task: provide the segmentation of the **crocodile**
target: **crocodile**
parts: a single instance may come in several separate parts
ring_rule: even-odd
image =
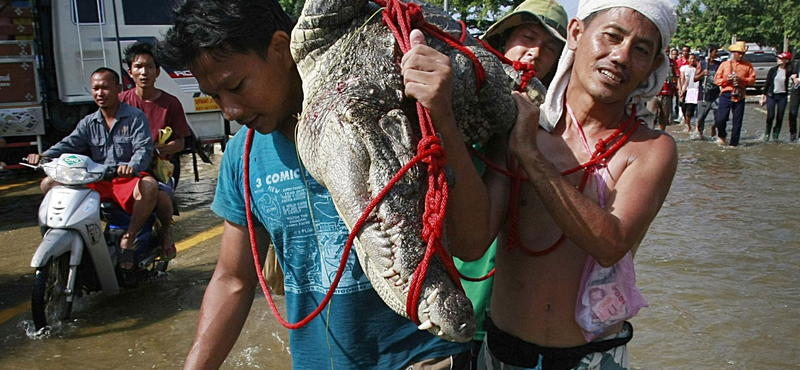
[[[369,204],[400,169],[414,157],[421,135],[414,101],[404,96],[404,87],[399,65],[402,55],[390,29],[382,23],[379,5],[366,0],[307,0],[291,36],[291,51],[303,81],[304,102],[296,133],[296,141],[300,158],[307,171],[330,192],[338,212],[351,231]],[[360,262],[374,288],[386,304],[399,314],[407,318],[406,303],[412,276],[424,255],[426,244],[422,237],[424,203],[427,187],[425,166],[418,165],[413,167],[391,189],[368,217],[353,243]],[[493,134],[509,130],[518,112],[510,93],[520,81],[520,73],[505,65],[468,35],[462,43],[481,61],[487,79],[479,92],[476,85],[475,68],[468,57],[436,38],[426,35],[427,44],[451,57],[453,80],[453,107],[457,124],[466,144],[482,143]],[[442,261],[433,258],[422,286],[418,307],[419,329],[426,330],[446,340],[464,342],[471,340],[475,332],[475,317],[470,300],[450,278]],[[460,24],[439,8],[415,0],[422,9],[426,21],[457,37],[461,34]],[[535,79],[529,83],[528,95],[540,103],[544,98],[544,87]]]

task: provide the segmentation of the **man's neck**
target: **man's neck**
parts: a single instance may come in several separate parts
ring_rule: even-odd
[[[116,117],[116,115],[119,109],[119,105],[117,105],[113,107],[99,108],[104,119],[105,119],[106,123],[110,129]]]
[[[568,103],[578,124],[586,131],[599,130],[615,128],[628,117],[625,108],[625,101],[606,104],[596,102],[589,94],[584,91],[579,91],[575,88],[572,89],[568,88],[566,94],[566,103]],[[570,123],[568,115],[564,115],[566,122]]]
[[[146,88],[142,88],[136,85],[135,91],[136,95],[141,99],[145,101],[153,101],[157,99],[162,94],[161,90],[154,87]]]

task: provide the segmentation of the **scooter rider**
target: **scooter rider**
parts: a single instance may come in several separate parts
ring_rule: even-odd
[[[33,165],[37,165],[41,157],[57,157],[64,153],[80,153],[89,150],[93,161],[111,166],[118,166],[119,177],[110,182],[99,182],[88,185],[99,192],[102,200],[113,200],[124,210],[131,215],[130,225],[119,242],[123,252],[119,260],[119,266],[123,271],[132,269],[134,264],[133,243],[137,234],[155,207],[158,189],[158,184],[153,177],[144,172],[149,166],[153,155],[154,147],[147,119],[143,112],[119,101],[118,95],[121,90],[119,74],[109,68],[99,68],[91,75],[91,89],[93,98],[100,110],[83,118],[72,133],[41,154],[31,154],[27,156],[27,162]],[[58,183],[46,176],[39,187],[46,193]]]

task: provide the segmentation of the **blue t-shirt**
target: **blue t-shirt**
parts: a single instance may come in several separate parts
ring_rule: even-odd
[[[318,306],[325,296],[338,269],[349,232],[336,211],[329,192],[306,173],[301,173],[295,144],[278,131],[268,135],[255,134],[250,154],[250,171],[251,203],[255,225],[263,225],[272,237],[279,263],[284,273],[288,322],[296,322],[304,318]],[[396,314],[384,303],[373,289],[352,248],[345,271],[327,308],[303,328],[290,331],[290,345],[294,369],[398,369],[407,364],[431,358],[444,357],[467,351],[471,344],[447,342],[417,328],[413,322]],[[212,210],[228,221],[240,225],[246,225],[243,178],[243,154],[247,130],[242,128],[228,144],[222,161]]]

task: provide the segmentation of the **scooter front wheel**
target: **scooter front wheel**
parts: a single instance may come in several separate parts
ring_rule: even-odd
[[[69,267],[70,253],[65,253],[61,255],[52,258],[42,267],[37,268],[34,278],[32,293],[32,314],[35,327],[37,331],[46,326],[55,322],[68,319],[72,308],[72,302],[67,302],[67,283],[69,271]]]

